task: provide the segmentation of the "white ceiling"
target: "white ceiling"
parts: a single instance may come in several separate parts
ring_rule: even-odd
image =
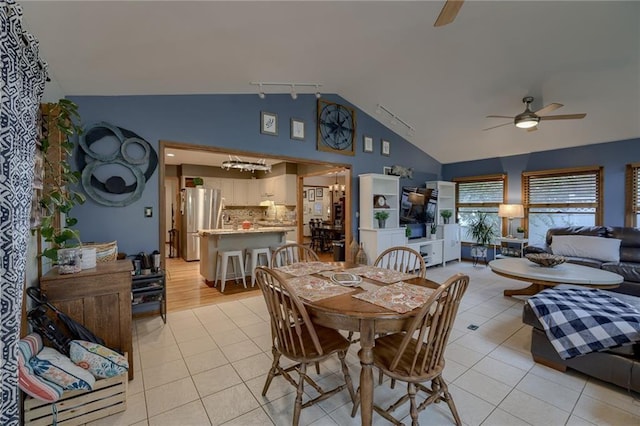
[[[376,105],[381,103],[417,130],[409,140],[442,163],[509,155],[640,137],[640,2],[516,1],[466,1],[454,23],[437,29],[432,26],[444,2],[440,1],[386,2],[303,2],[69,1],[22,1],[25,27],[39,39],[41,56],[49,63],[50,76],[65,95],[257,93],[250,81],[320,82],[324,93],[337,93],[405,137],[403,127],[392,127],[387,118],[375,115]],[[535,96],[534,109],[555,101],[566,105],[552,114],[588,113],[584,120],[541,122],[539,131],[528,132],[507,126],[485,132],[481,129],[509,121],[484,117],[490,114],[513,116],[525,110],[521,100],[524,95]]]

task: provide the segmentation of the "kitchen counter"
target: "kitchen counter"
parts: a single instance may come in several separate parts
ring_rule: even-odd
[[[202,236],[218,235],[220,236],[225,235],[240,234],[263,233],[286,232],[290,231],[295,230],[295,226],[266,226],[262,227],[247,229],[205,229],[199,231],[199,235]]]
[[[215,275],[217,259],[217,254],[219,250],[243,250],[249,248],[271,247],[281,245],[286,243],[286,233],[295,229],[295,227],[283,226],[277,227],[259,227],[252,229],[205,229],[199,231],[200,241],[200,273],[209,285],[215,283]],[[244,272],[250,274],[250,270]]]

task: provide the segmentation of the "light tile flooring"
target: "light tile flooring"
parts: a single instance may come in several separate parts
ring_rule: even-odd
[[[266,397],[260,395],[271,357],[268,316],[262,297],[257,297],[171,313],[165,326],[158,316],[135,320],[134,341],[135,379],[129,383],[127,411],[91,423],[97,425],[290,425],[295,394],[293,387],[281,378],[275,379]],[[534,363],[529,355],[530,327],[521,323],[522,300],[502,297],[504,288],[522,287],[527,284],[498,277],[482,266],[454,262],[449,266],[428,269],[428,278],[441,282],[458,271],[471,275],[470,287],[464,297],[447,350],[445,375],[464,424],[469,425],[640,425],[640,401],[621,388],[613,387],[574,371],[561,373]],[[350,418],[351,404],[344,392],[302,411],[301,425],[360,425],[360,417]],[[420,424],[452,424],[453,420],[445,404],[431,406],[421,413]],[[375,388],[375,401],[380,405],[388,404],[406,389],[401,383],[392,391],[387,382]],[[322,365],[319,384],[331,385],[341,380],[337,360]],[[348,359],[352,377],[357,385],[359,373],[356,344],[352,346]],[[374,414],[374,424],[389,424],[381,418]],[[398,412],[406,417],[409,411],[405,404]],[[471,324],[480,326],[475,332],[466,328]]]

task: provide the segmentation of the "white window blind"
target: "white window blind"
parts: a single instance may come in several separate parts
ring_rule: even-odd
[[[588,207],[597,208],[600,200],[600,169],[570,173],[556,173],[545,175],[524,175],[523,180],[525,196],[525,204],[531,207],[552,207],[556,208],[563,207]]]
[[[504,195],[504,179],[498,180],[481,181],[465,182],[458,182],[458,205],[465,205],[498,204],[503,203]]]

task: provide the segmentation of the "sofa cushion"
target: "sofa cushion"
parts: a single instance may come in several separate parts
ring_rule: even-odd
[[[59,400],[63,393],[63,388],[60,386],[36,375],[28,361],[41,350],[43,346],[41,337],[37,333],[33,333],[21,339],[18,343],[18,384],[21,390],[27,394],[35,398],[45,402],[53,402]]]
[[[44,347],[38,354],[31,358],[29,362],[37,375],[61,386],[67,390],[92,390],[95,383],[95,378],[91,373],[75,364],[66,356],[52,348]]]
[[[616,238],[621,240],[620,257],[620,262],[631,262],[640,263],[640,228],[624,227],[611,227],[611,237]]]
[[[621,240],[612,238],[606,238],[578,235],[554,235],[552,241],[551,247],[553,254],[565,256],[579,257],[595,259],[605,261],[618,262],[620,258],[620,246]]]
[[[594,259],[579,257],[571,257],[565,256],[567,262],[584,266],[586,266],[600,269],[603,263],[602,261]]]
[[[603,226],[570,226],[568,227],[561,227],[551,228],[547,230],[545,241],[547,246],[550,246],[554,235],[573,235],[590,236],[605,237],[609,236],[610,232],[610,228]]]
[[[624,262],[606,262],[602,264],[601,269],[621,275],[625,281],[640,282],[640,263]]]

